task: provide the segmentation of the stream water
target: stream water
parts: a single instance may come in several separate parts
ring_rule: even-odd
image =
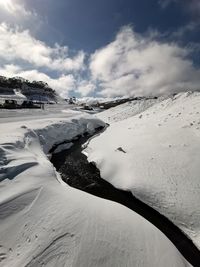
[[[163,232],[171,241],[185,258],[189,262],[195,267],[200,267],[200,252],[189,238],[177,227],[165,217],[155,210],[133,196],[131,192],[120,190],[116,188],[101,178],[100,172],[94,164],[88,163],[87,158],[82,152],[83,148],[82,146],[87,142],[91,135],[85,133],[85,136],[78,136],[76,140],[72,142],[75,144],[69,149],[56,154],[52,154],[51,162],[52,162],[64,181],[69,185],[73,187],[99,197],[117,202],[125,206],[139,214],[150,222]],[[103,129],[98,129],[96,133],[100,133]]]

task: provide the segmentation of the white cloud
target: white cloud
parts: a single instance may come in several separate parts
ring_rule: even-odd
[[[187,35],[187,34],[197,30],[198,28],[199,30],[200,22],[196,22],[192,21],[191,22],[179,28],[175,31],[171,33],[171,37],[175,38],[179,38],[179,39]]]
[[[62,46],[55,44],[52,48],[45,43],[33,37],[28,30],[21,30],[17,27],[13,28],[5,23],[0,23],[0,75],[4,75],[9,77],[20,76],[30,80],[41,80],[46,82],[62,96],[66,98],[71,90],[76,90],[77,85],[74,76],[79,76],[79,72],[85,68],[84,63],[85,55],[83,51],[78,51],[74,57],[69,57],[69,50],[67,46]],[[79,88],[85,96],[92,89],[91,86],[81,83]],[[51,77],[52,74],[54,78]]]
[[[52,78],[46,74],[41,72],[39,72],[36,70],[26,70],[18,73],[17,76],[18,76],[22,77],[31,81],[36,80],[43,81],[48,83],[50,87],[57,91],[57,93],[61,95],[63,98],[68,97],[70,91],[74,90],[75,82],[74,76],[70,74],[68,75],[61,75],[60,77],[53,79],[55,78]]]
[[[33,14],[32,12],[26,9],[22,1],[12,0],[1,0],[0,3],[0,9],[1,9],[6,12],[14,16],[29,16]]]
[[[12,28],[3,22],[0,26],[0,59],[12,62],[16,60],[22,60],[37,67],[44,67],[48,69],[60,71],[65,71],[78,70],[84,68],[84,61],[85,55],[83,51],[79,51],[73,58],[69,57],[68,53],[68,49],[66,46],[62,47],[57,44],[53,47],[49,46],[43,42],[33,37],[28,30],[21,31],[17,28]]]
[[[187,58],[190,51],[180,47],[176,44],[166,43],[162,43],[143,36],[137,34],[129,27],[124,27],[117,35],[115,40],[106,46],[96,51],[91,57],[90,64],[90,68],[93,80],[99,82],[101,89],[101,95],[110,97],[128,95],[154,95],[179,91],[199,89],[200,77],[200,71],[193,66],[192,61]]]
[[[70,91],[76,89],[76,84],[74,74],[78,75],[80,70],[84,70],[84,63],[85,55],[83,51],[79,51],[73,58],[69,56],[69,50],[67,46],[62,46],[55,44],[52,48],[45,43],[33,37],[28,30],[21,30],[18,28],[13,28],[5,23],[0,23],[0,75],[4,75],[9,77],[20,76],[30,80],[41,80],[46,82],[62,96],[67,97]],[[58,78],[53,78],[49,76],[48,72],[51,72],[53,76]],[[86,89],[89,93],[89,87],[85,89],[84,94],[86,94]],[[69,74],[69,72],[73,72],[73,74]]]
[[[106,46],[98,50],[90,56],[89,64],[85,65],[85,52],[79,51],[73,58],[69,56],[69,50],[67,46],[61,46],[56,44],[52,47],[32,36],[28,30],[19,30],[19,28],[13,28],[2,22],[0,26],[0,75],[4,75],[9,77],[20,76],[32,80],[42,80],[46,82],[62,96],[67,97],[70,91],[86,96],[96,93],[102,96],[107,97],[138,95],[155,95],[186,90],[192,90],[199,89],[200,77],[200,70],[195,68],[188,56],[192,48],[182,48],[174,43],[166,43],[158,41],[155,35],[144,35],[136,34],[131,27],[124,27],[117,35],[114,41],[110,43]],[[87,79],[83,79],[82,70],[86,70],[86,74],[90,70],[91,78]],[[195,25],[190,25],[189,29]],[[183,34],[181,32],[176,34]]]
[[[78,93],[82,95],[80,96],[85,96],[83,97],[87,96],[95,91],[96,87],[95,84],[92,83],[92,82],[85,80],[84,80],[80,82],[77,87],[78,87],[77,90]]]

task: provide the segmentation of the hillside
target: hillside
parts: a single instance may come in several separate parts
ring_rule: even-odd
[[[101,173],[101,177],[116,187],[125,190],[131,191],[133,195],[168,218],[176,225],[200,248],[200,210],[199,206],[200,198],[200,179],[199,179],[200,167],[200,93],[196,92],[192,93],[188,92],[175,95],[154,103],[145,102],[125,104],[101,113],[97,116],[110,124],[106,131],[99,136],[91,140],[85,152],[90,162],[95,162]]]
[[[55,90],[54,90],[48,86],[48,84],[41,81],[35,81],[31,82],[20,77],[9,78],[2,76],[0,76],[0,97],[3,98],[5,97],[10,98],[18,99],[16,92],[24,96],[29,100],[38,101],[56,101],[57,97]]]

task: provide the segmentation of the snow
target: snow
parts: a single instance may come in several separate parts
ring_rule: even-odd
[[[145,103],[135,110],[136,105],[126,104],[102,113],[98,117],[110,119],[111,124],[106,131],[96,138],[91,140],[85,151],[89,161],[95,162],[101,173],[101,177],[108,181],[116,187],[131,191],[133,195],[155,209],[168,218],[175,224],[200,248],[200,181],[199,177],[200,171],[200,93],[195,92],[181,93],[158,102],[146,109],[147,105]]]
[[[143,99],[130,101],[123,104],[107,110],[98,114],[97,117],[108,123],[111,123],[123,120],[126,118],[128,118],[140,113],[153,105],[163,100],[163,97],[159,97],[158,99]]]
[[[21,93],[22,92],[16,89],[13,89],[13,93],[11,94],[0,94],[0,100],[2,101],[6,99],[11,100],[22,100],[20,101],[24,100],[27,100],[26,96]]]
[[[24,117],[21,112],[16,111],[15,117],[9,110],[6,116],[10,116],[8,120],[3,116],[0,120],[1,125],[0,138],[0,256],[0,266],[23,267],[53,266],[94,267],[129,266],[152,267],[159,266],[166,267],[170,266],[179,267],[191,266],[183,258],[171,242],[156,228],[136,213],[116,203],[98,198],[67,186],[61,179],[48,159],[47,154],[50,148],[55,144],[72,138],[87,131],[93,132],[96,127],[104,125],[102,121],[86,114],[70,110],[62,112],[63,106],[59,112],[39,115],[36,111],[30,111]]]
[[[121,98],[109,98],[93,97],[84,97],[80,98],[77,98],[77,102],[76,100],[77,104],[81,105],[80,104],[94,105],[98,103],[103,103],[113,101],[120,99]]]

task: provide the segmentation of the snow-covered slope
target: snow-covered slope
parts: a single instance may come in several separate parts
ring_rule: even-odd
[[[182,93],[164,100],[155,104],[147,110],[144,102],[144,110],[141,106],[140,111],[146,110],[134,116],[126,116],[126,108],[131,114],[129,106],[124,105],[100,115],[103,119],[103,116],[111,117],[113,122],[114,118],[120,122],[112,123],[105,132],[98,137],[92,140],[85,152],[88,156],[88,160],[96,162],[97,166],[101,172],[101,177],[108,181],[118,188],[129,190],[138,198],[158,211],[167,217],[188,235],[200,249],[200,140],[200,93]],[[132,114],[134,115],[135,111],[133,107]]]
[[[108,123],[112,123],[123,120],[127,118],[131,117],[139,113],[140,113],[153,105],[163,100],[163,97],[159,97],[158,99],[143,99],[130,101],[107,110],[98,114],[97,117]]]
[[[0,141],[0,162],[1,166],[0,177],[0,266],[37,267],[41,266],[78,267],[112,267],[138,266],[153,267],[157,266],[166,267],[170,266],[179,267],[190,266],[166,237],[157,229],[144,219],[130,210],[116,203],[98,198],[72,188],[63,183],[45,154],[54,144],[73,137],[86,131],[93,131],[95,127],[103,125],[100,120],[75,112],[69,111],[53,118],[30,119],[25,121],[21,119],[14,122],[1,122]]]
[[[76,102],[80,105],[81,104],[90,105],[94,105],[98,103],[103,103],[111,101],[113,101],[116,99],[114,98],[98,98],[94,97],[96,98],[92,97],[81,97],[83,98],[78,98]]]

